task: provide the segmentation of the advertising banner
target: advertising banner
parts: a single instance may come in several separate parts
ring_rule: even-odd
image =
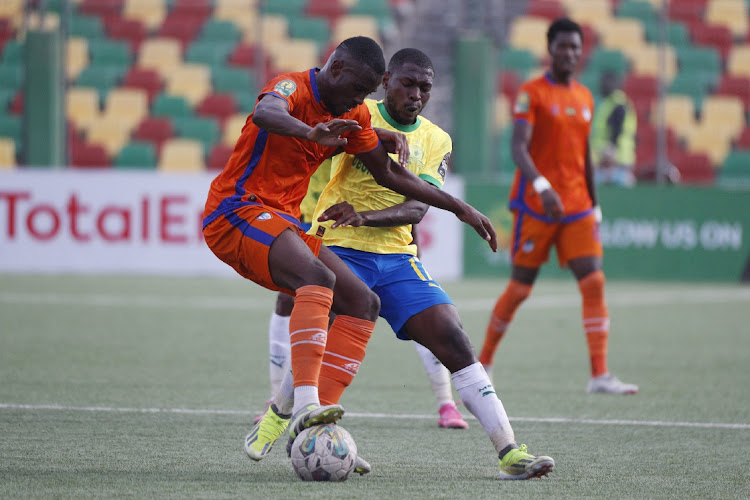
[[[213,174],[184,174],[130,171],[87,171],[71,170],[27,170],[0,172],[0,272],[26,272],[55,273],[66,272],[116,274],[131,273],[197,275],[233,275],[234,271],[216,258],[206,246],[201,233],[203,207]],[[450,213],[432,208],[420,226],[423,244],[423,260],[435,279],[459,279],[462,271],[462,236],[460,222]],[[446,186],[460,195],[463,189],[459,178]]]
[[[600,236],[604,247],[604,269],[608,278],[650,280],[739,281],[748,267],[750,256],[750,191],[742,191],[674,186],[641,186],[630,189],[602,186],[598,191],[603,214]],[[501,250],[494,255],[482,242],[466,231],[465,260],[465,276],[508,276],[510,270],[509,249],[511,240],[512,216],[507,207],[508,185],[488,182],[478,183],[466,183],[466,199],[489,216],[499,234]],[[542,270],[542,275],[555,276],[570,275],[569,270],[560,270],[554,252]]]

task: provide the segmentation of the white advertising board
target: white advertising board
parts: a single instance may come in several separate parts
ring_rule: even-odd
[[[201,275],[231,275],[235,272],[217,259],[204,244],[201,231],[203,206],[213,174],[173,174],[131,171],[21,170],[0,173],[0,272]],[[421,225],[423,261],[434,278],[446,280],[459,279],[462,273],[462,225],[452,214],[431,208]],[[455,177],[445,187],[456,196],[463,196],[463,182]]]

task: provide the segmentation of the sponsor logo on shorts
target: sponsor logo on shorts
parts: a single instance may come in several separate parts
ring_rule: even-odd
[[[292,80],[287,79],[281,81],[274,86],[274,91],[284,96],[285,97],[289,97],[296,89],[296,83]]]
[[[524,242],[522,246],[522,250],[524,253],[528,253],[532,251],[533,250],[535,245],[533,240],[529,239]]]
[[[268,212],[264,212],[262,213],[256,217],[256,220],[264,221],[272,218],[272,215]]]

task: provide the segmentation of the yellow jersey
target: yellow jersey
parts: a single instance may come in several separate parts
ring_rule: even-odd
[[[413,242],[411,225],[395,227],[345,227],[329,228],[334,221],[317,222],[318,217],[331,206],[342,201],[347,201],[358,211],[380,210],[405,202],[406,197],[378,184],[360,160],[353,155],[342,153],[333,158],[330,182],[320,195],[309,234],[318,234],[318,228],[324,225],[323,243],[327,246],[339,246],[372,253],[385,254],[403,253],[416,255],[417,249]],[[444,184],[448,161],[452,150],[452,140],[447,132],[420,115],[413,125],[404,125],[397,122],[388,114],[382,101],[366,100],[365,102],[372,116],[372,126],[404,133],[409,144],[410,156],[406,168],[423,180],[439,188]],[[398,163],[397,155],[393,154],[392,158]]]
[[[310,180],[307,193],[300,205],[300,213],[301,211],[300,221],[304,223],[312,223],[315,210],[320,195],[330,179],[332,160],[329,158],[324,161],[313,174]]]

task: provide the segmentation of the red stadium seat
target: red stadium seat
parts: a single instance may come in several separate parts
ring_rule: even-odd
[[[233,151],[233,147],[222,143],[217,143],[212,149],[208,157],[206,168],[210,170],[222,170],[226,164]]]
[[[721,25],[708,25],[701,23],[691,23],[689,26],[692,40],[698,45],[714,47],[718,50],[723,61],[726,61],[732,48],[733,42],[733,36],[731,31],[727,26]]]
[[[147,92],[150,104],[154,97],[160,92],[163,87],[159,74],[154,70],[134,67],[133,66],[123,79],[122,87],[139,88],[144,90]]]
[[[701,153],[683,153],[685,154],[675,156],[671,158],[680,175],[680,182],[683,184],[690,184],[705,185],[709,186],[714,184],[716,172],[708,156]]]
[[[698,20],[702,21],[708,0],[681,0],[669,2],[668,9],[668,15],[670,19],[683,21],[687,23]]]
[[[168,38],[173,38],[179,40],[181,44],[183,53],[184,53],[186,46],[196,38],[205,20],[202,16],[189,13],[185,14],[169,14],[157,32],[157,36]]]
[[[533,0],[528,3],[526,13],[529,16],[540,17],[549,19],[551,21],[565,16],[565,9],[563,5],[556,0]]]
[[[658,82],[657,78],[650,76],[641,76],[630,74],[625,79],[623,86],[624,92],[632,99],[636,99],[643,98],[652,101],[657,97],[658,91]]]
[[[78,7],[78,12],[84,14],[100,16],[100,17],[107,18],[111,16],[119,16],[123,9],[125,0],[83,0]]]
[[[74,141],[71,153],[71,162],[73,167],[100,168],[105,168],[111,166],[111,161],[104,147],[97,145],[93,145]]]
[[[238,107],[233,95],[229,94],[209,94],[200,102],[196,108],[196,113],[203,116],[212,117],[218,119],[222,128],[227,118],[232,115],[238,113]]]
[[[147,141],[153,143],[157,150],[157,154],[160,152],[162,144],[168,139],[174,136],[173,124],[169,118],[161,117],[148,117],[141,122],[133,133],[133,139]]]
[[[514,102],[518,89],[522,83],[519,76],[514,71],[503,71],[498,76],[498,91],[504,94],[509,101],[510,102]]]
[[[148,31],[141,21],[133,19],[128,19],[118,16],[108,17],[106,24],[107,34],[114,39],[130,42],[132,53],[137,54],[141,44],[148,35]]]
[[[332,27],[334,26],[336,21],[347,12],[346,7],[338,0],[309,0],[305,9],[305,13],[307,16],[320,17],[324,17],[328,19]]]
[[[204,21],[210,16],[213,9],[211,2],[211,0],[176,0],[173,5],[169,14],[170,16],[189,15]]]
[[[247,43],[239,43],[234,49],[230,55],[229,60],[229,64],[236,66],[243,66],[250,67],[254,65],[257,56],[258,56],[256,47]]]
[[[716,90],[716,94],[736,96],[740,98],[743,102],[745,114],[750,110],[750,77],[736,76],[724,74]]]
[[[746,126],[741,133],[737,140],[736,140],[734,145],[737,149],[750,150],[750,126]]]
[[[15,115],[19,115],[23,114],[24,108],[24,95],[22,90],[19,90],[15,95],[12,101],[10,106],[10,110],[11,114]]]

